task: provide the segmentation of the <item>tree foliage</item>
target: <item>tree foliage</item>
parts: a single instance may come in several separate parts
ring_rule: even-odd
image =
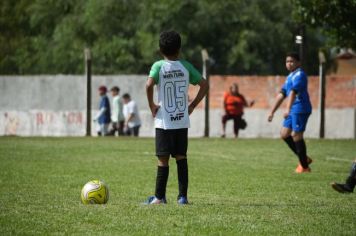
[[[330,47],[343,47],[356,49],[356,0],[294,0],[295,7],[295,17],[299,22],[303,22],[311,26],[320,27],[327,36],[327,42]]]
[[[217,74],[285,74],[284,56],[287,51],[295,50],[294,36],[298,26],[292,16],[293,6],[289,0],[272,1],[262,0],[227,0],[223,1],[205,0],[167,0],[158,2],[149,0],[138,1],[120,0],[33,0],[1,0],[0,5],[0,74],[38,74],[71,73],[76,74],[84,72],[83,51],[86,46],[92,50],[93,58],[93,69],[95,74],[136,73],[147,73],[152,63],[160,57],[157,49],[159,33],[163,30],[174,29],[181,33],[183,40],[182,56],[200,68],[201,60],[201,49],[206,48],[213,60],[212,73]],[[311,75],[317,71],[317,51],[322,41],[314,31],[310,33],[308,44],[308,59],[307,70]]]

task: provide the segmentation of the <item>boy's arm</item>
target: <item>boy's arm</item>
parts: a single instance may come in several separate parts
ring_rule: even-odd
[[[130,113],[126,120],[124,125],[127,127],[129,122],[134,118],[135,114],[134,113]]]
[[[271,122],[273,119],[274,114],[282,103],[285,97],[286,96],[282,93],[279,93],[276,98],[276,100],[275,104],[274,104],[271,112],[268,117],[268,121]]]
[[[155,82],[153,78],[149,77],[146,83],[146,91],[148,103],[153,117],[155,117],[157,112],[160,107],[154,103],[153,97],[154,89]]]
[[[136,114],[135,114],[134,110],[135,110],[133,105],[132,104],[126,108],[128,108],[128,117],[127,117],[125,122],[125,126],[128,126],[128,123],[133,120]]]
[[[188,108],[189,116],[192,113],[196,106],[197,106],[207,93],[209,89],[209,86],[206,80],[205,79],[201,79],[198,84],[200,87],[198,93],[195,98],[190,104]]]
[[[242,96],[244,105],[244,107],[249,107],[249,105],[247,101],[244,96]]]
[[[105,113],[106,109],[105,107],[102,107],[94,118],[94,122],[95,122]]]
[[[297,93],[293,90],[292,89],[288,98],[287,105],[287,109],[285,113],[284,114],[284,118],[288,117],[290,113],[291,109],[292,106],[295,100]]]
[[[244,105],[243,103],[244,108],[245,107],[252,107],[254,105],[255,101],[253,99],[252,101],[248,103],[244,96],[242,95],[241,94]]]

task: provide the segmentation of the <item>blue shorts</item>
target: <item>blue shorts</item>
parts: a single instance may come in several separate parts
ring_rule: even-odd
[[[310,113],[292,113],[286,118],[285,119],[283,123],[283,127],[293,130],[295,132],[303,132],[305,131]]]

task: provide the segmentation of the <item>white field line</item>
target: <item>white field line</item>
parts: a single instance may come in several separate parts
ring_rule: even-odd
[[[340,158],[334,157],[326,157],[326,160],[329,161],[335,161],[348,162],[352,162],[352,160]]]
[[[216,153],[211,152],[207,153],[201,152],[188,152],[188,155],[194,155],[205,156],[216,157],[228,160],[236,160],[232,154],[231,155],[227,155]]]

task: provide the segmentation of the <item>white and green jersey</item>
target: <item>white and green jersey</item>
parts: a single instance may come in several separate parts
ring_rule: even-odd
[[[119,95],[117,95],[113,97],[113,101],[112,104],[113,104],[111,116],[111,121],[114,122],[120,122],[125,120],[123,113],[123,104]]]
[[[202,78],[201,74],[187,61],[180,60],[176,61],[162,60],[154,63],[149,73],[149,77],[153,78],[157,86],[158,98],[158,103],[160,107],[155,118],[155,128],[168,129],[175,129],[188,128],[190,127],[190,123],[188,111],[188,92],[189,84],[197,85]]]

